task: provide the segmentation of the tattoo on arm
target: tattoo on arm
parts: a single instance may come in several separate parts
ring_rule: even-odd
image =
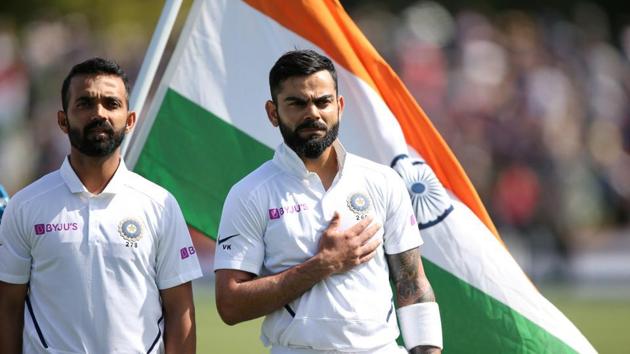
[[[435,297],[432,289],[422,270],[420,252],[418,247],[410,250],[397,254],[387,256],[389,267],[390,275],[396,287],[397,293],[398,306],[400,307],[416,303],[435,301]]]
[[[425,302],[435,302],[435,295],[425,275],[421,262],[421,257],[419,248],[415,248],[401,253],[387,256],[389,267],[390,276],[395,285],[398,307]],[[423,345],[412,348],[408,354],[437,354],[442,353],[440,349],[436,347]]]

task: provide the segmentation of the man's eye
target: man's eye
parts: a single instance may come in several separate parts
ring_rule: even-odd
[[[106,103],[107,108],[110,109],[117,109],[121,107],[122,105],[120,104],[122,103],[117,100],[108,100]]]
[[[327,99],[323,100],[320,100],[316,101],[316,105],[320,108],[323,108],[327,106],[331,103],[331,100]]]

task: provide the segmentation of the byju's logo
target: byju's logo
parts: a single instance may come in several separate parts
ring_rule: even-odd
[[[59,223],[55,224],[38,224],[34,225],[35,235],[42,235],[49,232],[53,232],[70,231],[70,230],[74,231],[78,230],[78,223]]]
[[[308,208],[306,204],[297,204],[289,206],[284,206],[277,208],[273,208],[269,209],[269,218],[273,220],[274,219],[279,219],[282,215],[286,214],[297,213],[308,210]]]
[[[196,253],[195,248],[192,246],[188,246],[190,247],[185,247],[180,249],[180,257],[182,260],[187,258],[192,255]]]
[[[45,224],[38,224],[34,226],[36,235],[41,235],[45,233]]]
[[[281,215],[279,209],[277,208],[271,208],[273,209],[269,209],[269,215],[270,219],[279,219]]]

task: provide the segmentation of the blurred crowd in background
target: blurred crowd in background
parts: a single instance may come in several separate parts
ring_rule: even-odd
[[[369,39],[395,70],[429,116],[462,163],[503,236],[513,238],[534,252],[538,250],[552,251],[559,260],[556,271],[560,273],[575,251],[593,247],[611,237],[623,237],[628,226],[630,203],[630,155],[626,151],[630,145],[630,25],[612,30],[607,11],[593,3],[579,3],[566,12],[511,10],[478,11],[460,8],[449,8],[432,1],[409,1],[397,11],[391,11],[377,1],[353,1],[347,10]],[[133,79],[137,74],[163,2],[144,1],[146,8],[136,15],[150,17],[146,22],[93,21],[96,15],[77,11],[44,13],[39,17],[20,17],[0,12],[0,183],[12,194],[40,176],[57,168],[68,150],[67,139],[57,127],[56,113],[60,108],[60,85],[69,68],[79,60],[98,55],[116,59]],[[177,37],[173,35],[168,51],[172,48]]]
[[[453,150],[475,186],[503,237],[514,237],[532,252],[554,252],[559,262],[546,275],[563,275],[564,267],[576,250],[596,247],[610,237],[622,237],[627,227],[630,208],[630,157],[627,153],[630,134],[630,23],[615,34],[604,9],[593,3],[579,3],[566,13],[507,10],[484,13],[472,10],[451,11],[436,2],[424,1],[410,5],[398,13],[391,13],[374,4],[354,8],[351,14],[367,36],[397,72]]]

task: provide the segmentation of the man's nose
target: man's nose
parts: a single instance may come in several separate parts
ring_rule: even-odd
[[[92,118],[95,119],[105,119],[107,115],[106,114],[107,110],[106,109],[102,104],[98,103],[94,105],[93,116]]]
[[[317,106],[314,102],[308,102],[305,111],[306,111],[305,118],[309,119],[317,120],[321,118],[321,115],[319,110]]]

